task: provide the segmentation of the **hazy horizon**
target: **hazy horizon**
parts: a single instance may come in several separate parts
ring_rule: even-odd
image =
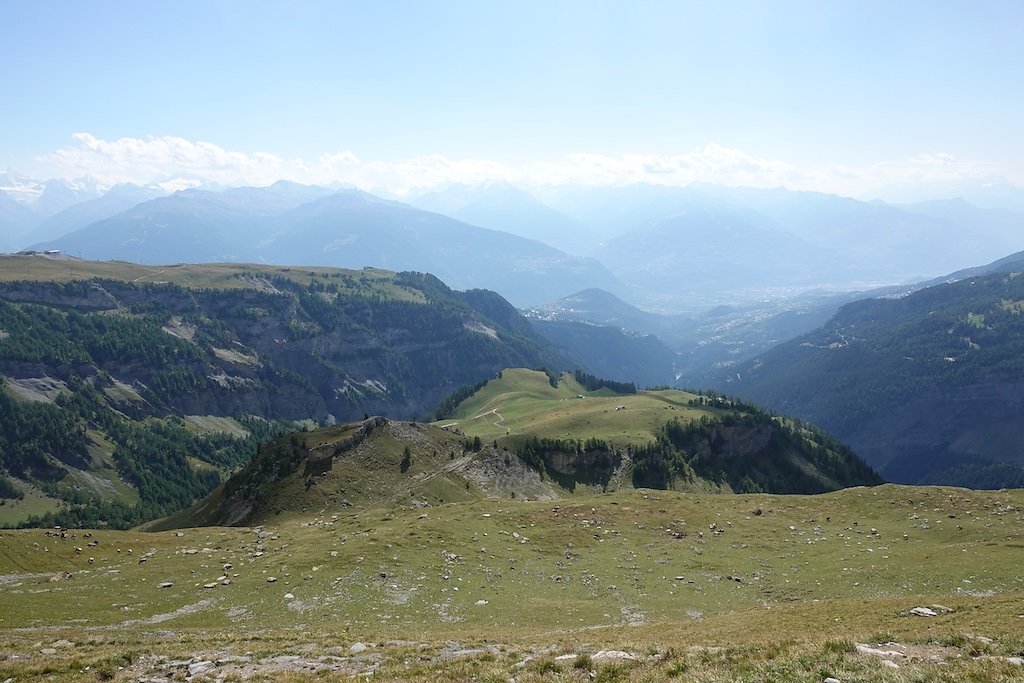
[[[506,181],[528,189],[562,185],[607,186],[642,182],[679,186],[694,182],[821,191],[864,199],[907,200],[955,196],[958,188],[1002,183],[1024,188],[1024,138],[1016,134],[1024,94],[1012,85],[1024,62],[1024,46],[1015,36],[1024,8],[1013,2],[925,2],[885,3],[739,2],[715,7],[688,3],[517,3],[511,6],[455,2],[363,4],[310,1],[289,9],[269,3],[185,2],[171,5],[121,4],[10,5],[0,36],[19,63],[0,77],[6,101],[18,104],[0,111],[5,136],[0,167],[35,178],[92,178],[103,186],[126,182],[178,188],[201,184],[265,186],[281,179],[316,185],[347,184],[400,197],[446,184]]]

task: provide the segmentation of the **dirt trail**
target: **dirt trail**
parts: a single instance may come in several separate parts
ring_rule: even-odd
[[[504,417],[500,414],[496,408],[491,410],[477,415],[472,418],[473,420],[479,419],[491,414],[496,415],[499,419],[492,424],[498,427],[505,427],[504,421]]]

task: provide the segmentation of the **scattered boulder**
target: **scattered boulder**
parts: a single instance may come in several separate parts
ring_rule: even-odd
[[[904,657],[906,656],[904,652],[898,650],[892,649],[885,650],[864,644],[857,644],[856,648],[859,653],[862,654],[884,658],[893,657]],[[894,643],[888,643],[889,647],[899,646]]]
[[[928,617],[932,617],[937,616],[937,612],[929,608],[925,607],[915,607],[909,611],[909,614],[916,616]]]
[[[636,661],[638,657],[625,651],[609,650],[602,650],[591,656],[591,662],[596,664],[601,663],[629,661]]]
[[[215,663],[208,660],[194,661],[188,665],[188,676],[191,677],[207,672],[215,668]]]
[[[173,583],[168,581],[169,582],[163,582],[158,585],[158,587],[162,589],[165,588],[169,588],[173,586],[174,585]]]
[[[348,650],[353,654],[359,654],[369,649],[369,646],[361,642],[355,642]]]

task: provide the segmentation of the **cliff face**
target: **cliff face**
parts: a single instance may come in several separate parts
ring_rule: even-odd
[[[693,439],[692,450],[694,454],[704,457],[718,457],[726,460],[745,457],[761,452],[768,447],[777,431],[775,424],[770,423],[719,425],[710,426],[704,438]]]

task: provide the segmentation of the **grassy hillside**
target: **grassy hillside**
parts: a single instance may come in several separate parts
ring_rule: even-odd
[[[363,510],[367,509],[424,508],[456,502],[476,501],[489,496],[526,499],[555,499],[567,494],[506,451],[489,445],[473,449],[465,438],[435,426],[371,418],[360,423],[335,426],[284,436],[265,445],[254,459],[208,497],[189,508],[148,526],[152,529],[168,529],[185,526],[257,524],[304,518],[317,509]]]
[[[0,676],[24,680],[182,679],[195,667],[197,680],[260,678],[297,682],[372,673],[374,680],[589,681],[824,681],[982,681],[1021,680],[1024,633],[1020,623],[1024,493],[889,486],[812,496],[720,496],[637,490],[551,503],[488,498],[422,509],[328,506],[257,528],[205,528],[153,533],[98,531],[61,537],[52,530],[0,531],[0,640],[8,656],[0,661]],[[610,659],[607,650],[623,651],[629,658]],[[920,606],[936,616],[914,616]]]
[[[161,530],[181,526],[258,524],[305,515],[314,509],[412,506],[420,508],[493,496],[515,499],[558,499],[584,491],[611,491],[640,487],[712,492],[732,491],[815,492],[881,482],[855,455],[815,428],[772,416],[724,399],[671,390],[636,392],[634,387],[600,379],[579,371],[573,374],[513,368],[503,370],[498,377],[456,394],[448,404],[453,415],[431,424],[394,421],[379,417],[283,436],[266,444],[255,458],[206,499],[150,527]]]
[[[80,280],[105,279],[139,283],[170,283],[192,289],[244,289],[262,285],[260,278],[283,279],[304,287],[315,281],[325,284],[336,281],[346,288],[368,294],[376,294],[389,298],[423,301],[422,295],[395,284],[393,271],[369,268],[357,270],[323,267],[292,267],[256,264],[227,263],[193,264],[185,263],[160,266],[150,266],[121,261],[105,261],[83,260],[70,257],[50,257],[38,255],[0,255],[0,282],[70,282]]]
[[[659,488],[800,493],[820,492],[849,486],[878,484],[881,480],[846,447],[817,428],[790,419],[772,416],[755,407],[712,395],[704,396],[671,389],[615,393],[625,387],[590,377],[589,389],[579,382],[580,376],[564,374],[559,378],[538,371],[509,369],[462,401],[440,425],[473,438],[503,446],[571,488],[577,482],[614,488],[624,477],[634,485]]]
[[[562,375],[554,387],[544,372],[525,369],[505,369],[498,380],[493,380],[461,404],[451,418],[439,423],[456,427],[469,435],[491,440],[507,436],[530,436],[579,439],[598,438],[619,446],[654,442],[657,429],[674,416],[690,422],[704,416],[712,417],[722,414],[721,410],[709,407],[689,405],[698,395],[676,390],[643,391],[630,395],[620,395],[608,389],[588,390],[579,384],[571,374]]]

